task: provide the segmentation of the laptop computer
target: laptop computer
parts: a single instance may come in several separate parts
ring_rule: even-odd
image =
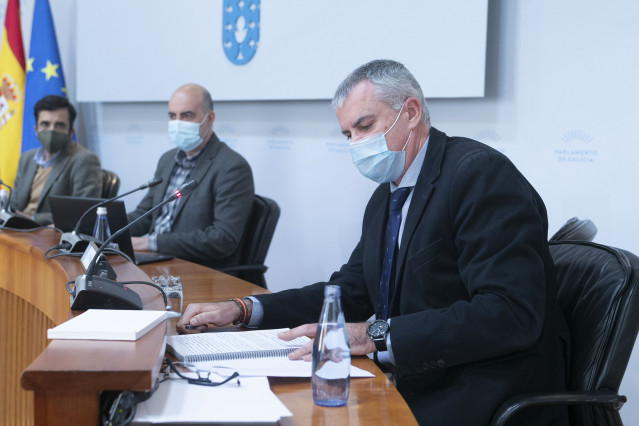
[[[84,212],[96,204],[104,201],[103,199],[82,197],[50,195],[49,199],[54,226],[64,232],[71,232]],[[134,252],[129,231],[126,231],[113,241],[118,244],[120,250],[132,259],[135,264],[139,265],[157,262],[174,258],[174,256],[159,253],[139,252]],[[109,227],[113,234],[128,224],[124,201],[116,200],[106,204]],[[78,229],[81,234],[92,235],[97,215],[89,212]]]

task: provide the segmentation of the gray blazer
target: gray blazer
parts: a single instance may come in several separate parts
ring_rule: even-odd
[[[251,210],[254,197],[254,186],[251,168],[245,159],[222,142],[213,133],[189,179],[196,179],[200,183],[188,197],[180,198],[171,232],[157,235],[158,251],[210,267],[220,267],[237,263],[237,251]],[[162,178],[162,183],[149,189],[147,194],[134,211],[128,214],[129,223],[138,218],[163,200],[175,163],[174,159],[177,152],[177,148],[162,154],[154,176]],[[140,236],[152,232],[161,209],[137,222],[131,229],[131,235]]]
[[[47,225],[53,223],[48,197],[52,195],[58,195],[100,198],[102,191],[102,177],[99,159],[93,152],[75,143],[68,143],[65,149],[60,152],[55,160],[38,202],[33,220],[42,225]],[[33,149],[23,153],[20,158],[10,204],[12,209],[21,211],[26,207],[29,200],[31,186],[38,167],[33,158],[38,149]]]

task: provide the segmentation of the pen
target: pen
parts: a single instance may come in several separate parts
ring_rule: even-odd
[[[190,324],[186,324],[184,327],[185,329],[190,330],[194,327]]]

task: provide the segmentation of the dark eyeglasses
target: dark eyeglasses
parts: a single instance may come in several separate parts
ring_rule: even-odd
[[[240,387],[239,373],[232,368],[221,366],[213,366],[207,370],[200,370],[194,364],[179,362],[173,362],[167,358],[163,361],[168,369],[164,368],[164,378],[162,381],[169,379],[169,374],[172,370],[179,378],[184,379],[190,384],[206,386],[219,386],[237,378],[236,384]],[[197,378],[184,375],[183,372],[178,369],[179,366],[185,369],[190,373],[197,375]]]

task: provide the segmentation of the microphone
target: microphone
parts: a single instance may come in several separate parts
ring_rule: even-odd
[[[9,208],[12,192],[12,187],[4,182],[0,178],[0,186],[4,186],[8,188],[9,190],[9,194],[6,203],[6,207],[3,207],[3,210],[8,210],[8,206]]]
[[[39,224],[24,216],[20,216],[9,212],[9,208],[12,194],[12,187],[0,179],[0,186],[6,186],[9,190],[9,194],[7,200],[7,207],[0,210],[0,228],[27,229],[35,228],[40,226]]]
[[[80,233],[79,230],[83,220],[87,214],[104,205],[137,191],[153,187],[161,183],[162,182],[162,178],[157,177],[150,180],[144,184],[132,190],[114,197],[95,204],[85,211],[78,220],[72,232],[66,232],[61,235],[60,242],[60,246],[64,247],[69,246],[68,250],[70,253],[77,252],[83,252],[91,239]]]
[[[139,221],[150,214],[161,208],[166,204],[189,194],[198,186],[199,182],[194,179],[177,188],[170,196],[136,219],[116,232],[103,243],[96,251],[84,274],[77,277],[73,290],[69,290],[71,310],[102,309],[142,309],[142,302],[140,296],[134,291],[117,282],[107,278],[108,271],[103,269],[94,274],[95,269],[105,248],[113,241]]]

